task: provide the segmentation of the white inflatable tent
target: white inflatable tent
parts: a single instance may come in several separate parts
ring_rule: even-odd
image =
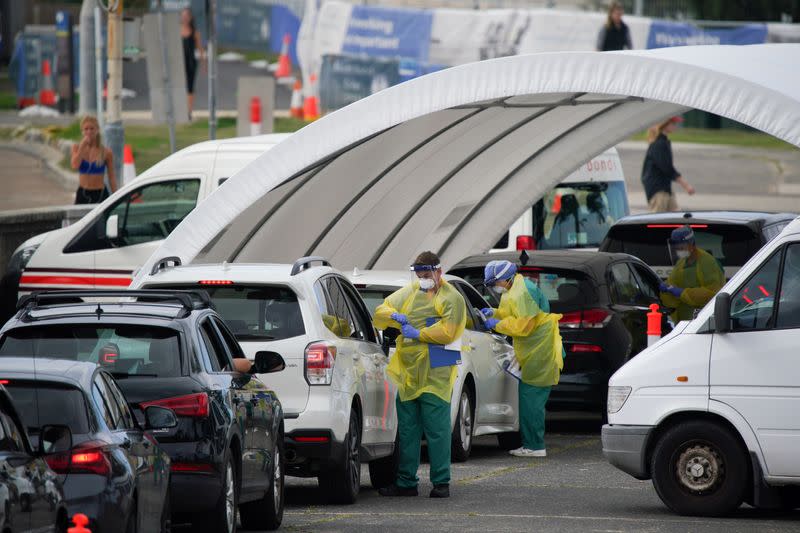
[[[509,57],[456,67],[395,86],[331,114],[297,132],[233,176],[184,220],[140,271],[139,278],[164,256],[179,256],[184,263],[247,262],[291,262],[304,255],[326,256],[337,268],[398,268],[408,264],[420,250],[438,251],[446,265],[490,248],[521,212],[582,163],[635,132],[692,107],[719,114],[800,146],[800,44],[738,46],[684,47],[645,51],[548,53]]]

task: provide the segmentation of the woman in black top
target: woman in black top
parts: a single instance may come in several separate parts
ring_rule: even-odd
[[[660,212],[677,211],[678,207],[672,189],[672,182],[674,181],[681,185],[689,195],[693,195],[695,191],[694,187],[685,180],[673,165],[673,159],[670,141],[667,136],[675,130],[677,124],[684,120],[680,117],[672,117],[660,124],[649,129],[648,134],[649,146],[644,161],[642,173],[642,181],[649,207],[651,212]]]
[[[610,4],[606,23],[601,29],[598,38],[596,48],[599,51],[609,51],[616,50],[633,49],[629,28],[622,20],[623,8],[620,2],[615,1]]]
[[[204,55],[199,31],[197,31],[192,13],[189,8],[184,8],[181,13],[181,34],[183,47],[184,59],[188,97],[188,108],[190,121],[192,113],[194,98],[194,83],[196,75],[198,61],[195,54],[196,49],[200,51],[200,58],[204,61]]]

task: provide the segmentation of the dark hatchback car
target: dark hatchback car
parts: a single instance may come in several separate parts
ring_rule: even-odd
[[[69,430],[62,425],[44,428],[45,433],[52,439],[51,446],[58,441],[58,445],[48,447],[44,441],[41,446],[33,447],[28,437],[23,423],[6,389],[0,384],[0,531],[7,533],[34,531],[66,533],[69,525],[67,508],[63,496],[62,485],[57,475],[46,462],[52,458],[44,452],[68,450],[70,444]]]
[[[726,280],[731,278],[761,247],[779,234],[787,224],[796,218],[797,214],[736,211],[697,211],[634,215],[622,218],[613,225],[599,247],[600,251],[615,253],[626,253],[639,258],[647,264],[663,279],[667,279],[674,265],[667,243],[671,232],[680,226],[689,225],[694,231],[698,247],[708,252],[716,258],[724,269]]]
[[[548,409],[567,411],[591,411],[604,415],[608,380],[617,369],[647,346],[646,326],[650,303],[659,303],[658,277],[646,264],[629,255],[576,250],[513,252],[476,255],[465,258],[447,273],[461,277],[477,288],[495,308],[500,302],[496,293],[482,285],[485,265],[492,260],[507,260],[517,263],[519,273],[535,282],[550,303],[551,312],[563,315],[559,324],[566,355],[560,383],[552,389]],[[662,315],[662,330],[664,334],[670,329],[665,309]]]
[[[42,426],[64,424],[72,431],[72,449],[48,458],[49,465],[58,475],[63,486],[69,517],[81,512],[91,519],[89,527],[93,532],[122,532],[147,531],[168,533],[170,520],[169,495],[169,458],[152,437],[139,427],[113,378],[95,363],[33,358],[8,357],[8,353],[33,351],[29,345],[37,339],[8,336],[0,347],[0,377],[11,395],[34,446],[38,445]],[[175,414],[165,408],[151,407],[146,411],[147,429],[166,429],[177,425]]]
[[[140,423],[144,419],[143,409],[155,405],[172,409],[178,417],[178,427],[152,432],[171,460],[170,498],[174,523],[191,521],[193,531],[234,532],[239,511],[243,527],[250,529],[278,528],[283,515],[283,411],[275,394],[254,375],[235,371],[234,360],[246,358],[231,332],[211,306],[207,294],[178,291],[59,291],[34,294],[20,302],[20,310],[0,331],[0,354],[6,342],[30,339],[28,357],[45,357],[96,362],[115,378]],[[263,373],[278,371],[285,365],[281,357],[273,352],[259,352],[251,372]]]

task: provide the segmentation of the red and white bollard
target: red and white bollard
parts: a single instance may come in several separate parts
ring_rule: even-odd
[[[654,303],[649,306],[651,311],[647,314],[647,343],[648,347],[651,346],[660,340],[662,335],[662,315],[659,309],[659,304]]]
[[[250,104],[250,134],[254,136],[261,134],[261,103],[259,97],[252,97]]]

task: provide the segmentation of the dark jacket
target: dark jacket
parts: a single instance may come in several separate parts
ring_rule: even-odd
[[[614,25],[603,25],[599,33],[596,48],[600,51],[608,51],[629,49],[633,49],[629,28],[623,21],[619,28]]]
[[[660,134],[653,143],[649,145],[643,164],[642,177],[642,182],[644,186],[646,197],[648,201],[658,192],[663,192],[672,193],[671,183],[680,176],[680,172],[673,166],[671,143],[664,134]]]

